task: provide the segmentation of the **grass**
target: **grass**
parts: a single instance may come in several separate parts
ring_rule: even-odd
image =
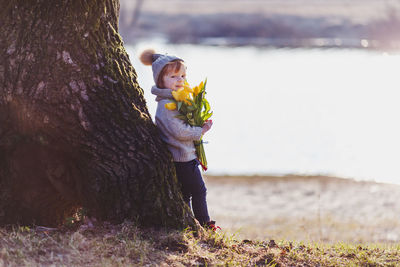
[[[140,229],[130,222],[115,226],[105,223],[91,228],[82,228],[72,227],[54,230],[38,230],[41,228],[17,227],[0,228],[0,266],[171,266],[213,266],[217,265],[236,266],[398,266],[400,262],[400,245],[374,244],[351,244],[347,243],[325,244],[270,240],[266,241],[248,240],[240,240],[234,235],[221,232],[204,231],[196,234],[188,230],[182,231],[172,231],[149,229]]]

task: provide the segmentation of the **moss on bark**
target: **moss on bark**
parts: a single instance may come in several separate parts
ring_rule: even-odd
[[[0,49],[0,83],[3,87],[0,91],[0,125],[5,126],[0,129],[0,183],[0,223],[38,223],[50,225],[58,224],[78,207],[84,206],[90,214],[99,219],[120,222],[126,219],[138,220],[142,225],[180,227],[195,224],[190,211],[183,201],[177,184],[175,172],[170,155],[149,115],[143,93],[137,82],[137,75],[124,48],[122,39],[118,32],[118,20],[119,4],[117,0],[59,1],[42,0],[34,1],[13,1],[11,5],[5,5],[6,0],[1,0],[1,6],[7,7],[1,14],[0,21],[2,26]]]

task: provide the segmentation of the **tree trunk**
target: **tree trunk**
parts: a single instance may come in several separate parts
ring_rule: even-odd
[[[137,75],[131,64],[118,31],[119,0],[59,0],[55,1],[47,0],[26,1],[22,0],[0,0],[0,158],[0,224],[17,223],[27,224],[58,225],[80,207],[84,207],[90,215],[102,220],[120,222],[126,219],[138,221],[141,225],[156,226],[181,227],[194,223],[190,210],[182,200],[170,154],[161,140],[148,112],[142,91],[137,82]]]

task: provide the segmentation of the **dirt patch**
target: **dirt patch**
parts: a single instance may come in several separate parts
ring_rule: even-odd
[[[400,222],[399,218],[400,210],[400,203],[396,200],[400,199],[400,186],[396,185],[357,181],[323,176],[247,177],[217,177],[207,176],[206,181],[208,192],[208,203],[211,215],[223,229],[228,229],[232,232],[236,231],[239,237],[250,239],[274,239],[279,240],[285,238],[295,240],[331,242],[339,241],[354,242],[396,242],[400,240]]]

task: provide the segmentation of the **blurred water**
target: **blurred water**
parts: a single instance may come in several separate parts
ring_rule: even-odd
[[[188,68],[188,82],[193,85],[208,77],[207,95],[214,112],[212,130],[205,135],[205,140],[210,142],[205,147],[209,165],[209,174],[243,174],[247,175],[260,174],[323,174],[350,178],[400,183],[400,169],[398,165],[400,157],[400,129],[398,118],[400,113],[399,96],[400,83],[398,73],[400,62],[400,55],[366,50],[327,49],[323,50],[289,49],[264,49],[252,47],[217,47],[193,45],[171,45],[158,42],[148,42],[126,47],[132,62],[138,72],[140,85],[144,90],[150,113],[154,115],[156,104],[149,88],[153,85],[151,67],[143,66],[137,59],[138,53],[146,48],[152,47],[158,51],[180,56],[186,61]]]

